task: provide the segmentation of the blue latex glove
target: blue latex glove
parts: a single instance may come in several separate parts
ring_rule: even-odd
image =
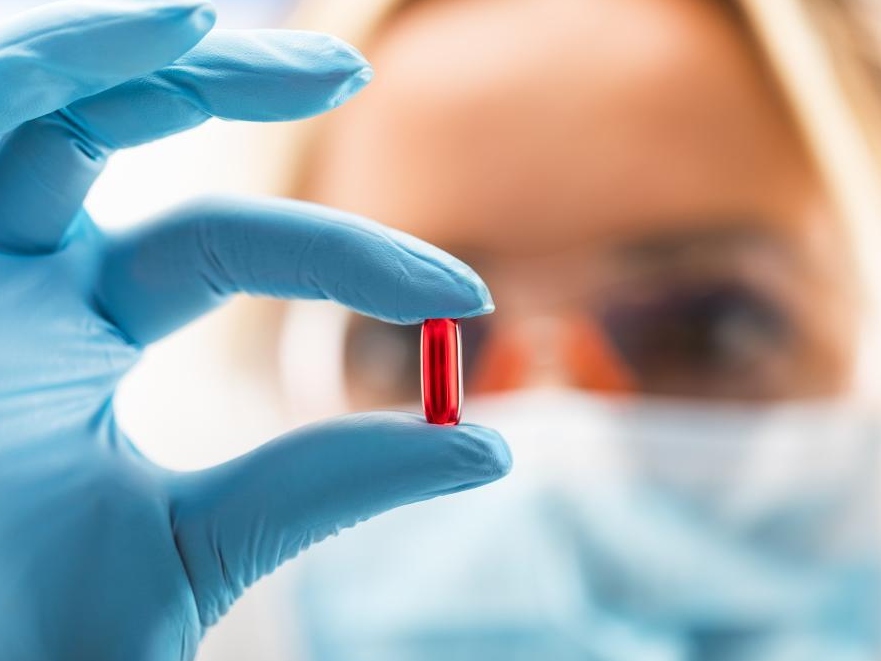
[[[282,201],[223,199],[191,204],[126,234],[107,236],[82,209],[82,200],[112,151],[193,127],[211,116],[260,121],[295,119],[327,110],[345,100],[369,79],[370,68],[355,50],[327,36],[286,32],[211,33],[213,10],[193,0],[56,3],[21,16],[0,30],[0,133],[6,132],[0,156],[0,657],[17,661],[60,659],[168,660],[193,658],[201,636],[252,582],[318,540],[390,508],[483,484],[504,475],[511,458],[497,433],[465,424],[457,428],[431,426],[410,415],[386,413],[351,416],[296,430],[231,463],[191,474],[172,473],[148,462],[118,428],[111,405],[116,385],[147,345],[239,292],[283,297],[330,298],[364,313],[397,322],[479,314],[492,309],[487,288],[468,267],[431,246],[373,223],[318,206]]]

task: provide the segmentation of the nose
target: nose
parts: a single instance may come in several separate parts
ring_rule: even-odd
[[[605,392],[629,393],[637,390],[636,379],[613,345],[593,319],[582,314],[549,313],[506,320],[498,319],[489,336],[482,356],[476,363],[470,379],[472,391],[491,392],[536,387],[560,386]]]

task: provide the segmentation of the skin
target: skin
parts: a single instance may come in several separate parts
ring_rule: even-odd
[[[358,98],[329,117],[303,197],[379,219],[453,251],[470,261],[488,281],[498,307],[470,389],[494,390],[550,383],[678,397],[747,400],[793,399],[841,393],[851,384],[859,314],[858,295],[843,227],[775,85],[743,25],[731,9],[707,0],[460,0],[420,0],[398,14],[365,50],[378,76]],[[355,409],[413,393],[378,392],[354,372],[349,392]]]

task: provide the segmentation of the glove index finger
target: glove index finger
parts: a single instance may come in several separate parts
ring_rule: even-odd
[[[96,303],[127,336],[141,345],[153,342],[224,302],[230,296],[237,293],[283,298],[325,299],[335,301],[363,314],[394,323],[416,323],[436,317],[462,318],[492,312],[494,303],[485,284],[475,272],[453,256],[421,240],[357,216],[315,204],[288,200],[224,197],[194,203],[174,211],[159,220],[114,237],[109,246],[96,288]]]
[[[7,93],[0,95],[0,135],[27,121],[64,107],[74,101],[94,94],[138,76],[150,73],[170,63],[195,46],[214,24],[214,9],[205,0],[112,0],[102,3],[70,1],[52,3],[19,14],[0,25],[0,77]]]

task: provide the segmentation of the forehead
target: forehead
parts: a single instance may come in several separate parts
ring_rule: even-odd
[[[742,215],[778,234],[804,235],[817,213],[816,180],[772,81],[766,75],[744,29],[722,4],[707,0],[437,0],[421,0],[397,16],[367,51],[378,76],[357,99],[331,115],[309,196],[364,214],[444,245],[490,246],[501,252],[543,251],[627,235],[725,224]]]

